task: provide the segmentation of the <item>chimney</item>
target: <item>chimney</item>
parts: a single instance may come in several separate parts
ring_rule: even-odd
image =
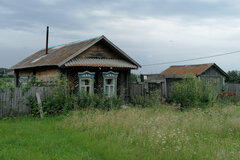
[[[48,54],[48,42],[49,30],[49,26],[47,26],[46,39],[46,54]]]

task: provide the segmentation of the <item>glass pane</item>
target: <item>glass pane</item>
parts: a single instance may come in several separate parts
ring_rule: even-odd
[[[113,79],[106,79],[106,84],[108,85],[113,84]]]
[[[85,85],[89,85],[90,84],[90,80],[88,79],[85,80]]]
[[[82,79],[80,83],[82,84],[80,85],[89,85],[90,84],[90,80],[88,79]]]
[[[110,96],[114,95],[114,87],[112,86],[110,86]]]
[[[90,93],[90,87],[88,85],[86,88],[86,92],[89,93]]]
[[[85,85],[85,84],[84,80],[81,80],[81,85]]]
[[[107,86],[105,86],[105,94],[107,94],[108,96],[109,91],[109,87]]]

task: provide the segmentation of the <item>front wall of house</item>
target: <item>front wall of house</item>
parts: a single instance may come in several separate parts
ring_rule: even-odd
[[[103,93],[103,72],[107,72],[111,71],[115,73],[118,73],[117,82],[117,95],[122,95],[123,97],[126,101],[129,99],[129,88],[130,74],[130,70],[121,70],[106,68],[100,68],[102,69],[96,68],[85,68],[78,67],[74,68],[65,69],[61,72],[67,72],[67,76],[70,82],[70,86],[76,93],[79,89],[79,80],[78,73],[81,72],[90,71],[88,72],[94,73],[94,93],[101,94]]]
[[[35,73],[36,77],[36,80],[39,81],[47,82],[56,80],[58,79],[60,74],[58,69],[43,69],[39,70],[36,70],[36,75]]]
[[[103,58],[118,59],[122,59],[117,53],[113,52],[113,50],[111,49],[102,42],[98,42],[100,43],[97,43],[88,49],[84,52],[77,56],[79,58]]]
[[[33,74],[32,70],[26,70],[28,69],[24,70],[20,70],[18,73],[19,77],[21,76],[28,77],[32,77],[33,75]]]
[[[16,85],[18,85],[23,82],[26,83],[30,81],[35,75],[36,81],[49,82],[58,79],[60,74],[59,69],[50,67],[42,67],[40,68],[27,69],[15,70],[15,81]]]

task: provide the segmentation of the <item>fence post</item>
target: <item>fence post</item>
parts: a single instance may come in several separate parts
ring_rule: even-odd
[[[44,116],[42,108],[42,105],[40,96],[38,92],[36,92],[36,95],[38,104],[40,111],[40,117],[43,118]]]

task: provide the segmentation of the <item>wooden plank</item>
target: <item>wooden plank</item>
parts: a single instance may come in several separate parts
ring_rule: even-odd
[[[42,104],[41,100],[40,95],[37,91],[36,93],[36,97],[37,97],[38,104],[40,111],[40,117],[43,118],[44,116],[42,108]]]
[[[15,88],[13,92],[9,89],[3,90],[5,91],[0,91],[0,117],[6,117],[4,116],[15,115],[13,116],[20,115],[24,115],[29,114],[31,110],[30,108],[31,107],[26,105],[28,98],[30,95],[35,96],[36,92],[38,92],[39,96],[42,97],[48,96],[51,91],[52,87],[33,87],[26,92],[27,93],[22,94],[22,88]]]

